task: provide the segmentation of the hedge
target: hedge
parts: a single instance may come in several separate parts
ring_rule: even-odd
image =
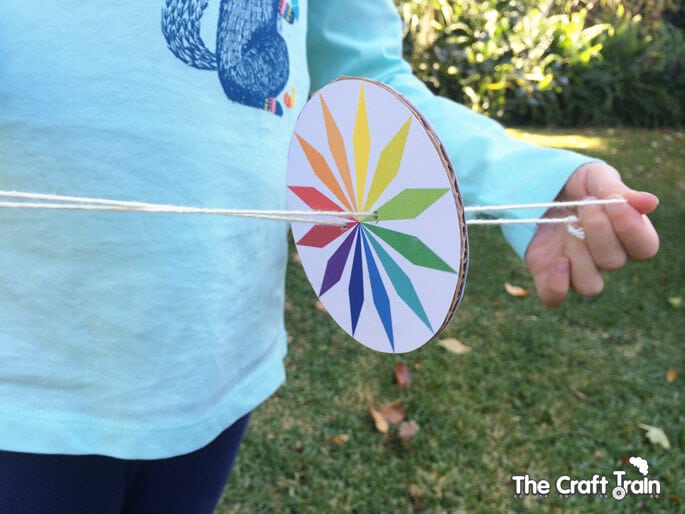
[[[395,0],[405,24],[405,55],[412,63],[418,76],[435,91],[461,102],[480,112],[509,124],[539,124],[565,126],[599,125],[664,126],[685,126],[685,7],[673,0],[543,0]]]

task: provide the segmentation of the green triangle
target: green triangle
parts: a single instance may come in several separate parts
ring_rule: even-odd
[[[446,193],[449,189],[444,188],[442,189],[406,189],[394,197],[376,210],[378,221],[387,220],[413,219],[417,217]]]
[[[379,227],[375,225],[364,223],[364,227],[376,235],[412,263],[420,266],[447,272],[456,273],[453,269],[418,238],[415,236]]]

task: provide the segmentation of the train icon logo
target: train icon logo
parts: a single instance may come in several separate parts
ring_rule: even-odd
[[[628,496],[640,496],[652,498],[659,498],[661,494],[661,485],[659,480],[649,478],[649,465],[647,460],[638,456],[629,457],[628,462],[641,473],[642,479],[628,479],[626,470],[614,470],[610,477],[597,474],[584,478],[576,478],[569,475],[562,475],[553,480],[531,478],[528,474],[511,476],[514,487],[514,498],[519,499],[525,496],[536,496],[542,498],[548,498],[550,494],[557,494],[563,499],[576,495],[583,496],[595,496],[601,498],[612,498],[619,501]]]

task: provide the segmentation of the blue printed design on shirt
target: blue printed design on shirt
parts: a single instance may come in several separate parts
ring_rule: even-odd
[[[278,96],[283,92],[289,77],[290,65],[287,45],[279,30],[279,23],[283,20],[292,24],[299,18],[298,0],[221,0],[215,53],[207,48],[200,34],[201,20],[209,0],[165,0],[165,6],[162,10],[162,32],[172,53],[183,62],[198,69],[217,71],[223,90],[228,98],[241,104],[266,110],[280,116],[284,111]],[[292,96],[287,92],[284,98],[287,107],[292,103]]]

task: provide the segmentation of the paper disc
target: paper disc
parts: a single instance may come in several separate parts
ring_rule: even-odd
[[[422,346],[443,329],[454,314],[463,294],[468,262],[468,241],[462,203],[453,169],[440,142],[427,122],[409,102],[386,85],[365,79],[342,78],[327,85],[310,99],[297,121],[289,152],[288,166],[289,210],[300,210],[374,213],[376,216],[331,218],[346,226],[329,226],[310,223],[293,223],[292,230],[306,275],[329,314],[352,337],[368,347],[381,352],[407,352]]]

